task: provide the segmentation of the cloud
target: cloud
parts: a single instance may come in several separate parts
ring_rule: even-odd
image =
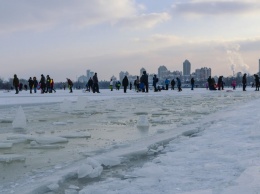
[[[173,11],[179,13],[186,14],[205,15],[209,15],[230,14],[237,14],[255,12],[260,10],[260,5],[259,1],[250,0],[240,1],[242,0],[236,1],[232,1],[224,0],[226,1],[209,0],[205,1],[201,0],[196,0],[196,1],[176,3],[172,5]]]
[[[158,13],[144,14],[128,17],[123,19],[119,21],[117,25],[118,25],[124,28],[139,30],[138,29],[148,28],[152,28],[159,23],[169,20],[171,17],[168,13],[164,12],[162,13]]]
[[[58,0],[54,1],[50,0],[38,1],[21,0],[17,1],[5,1],[1,2],[0,13],[0,32],[10,32],[26,30],[43,30],[49,27],[53,27],[55,25],[64,25],[76,27],[84,27],[90,25],[104,23],[104,22],[115,23],[118,19],[129,17],[137,14],[138,10],[142,8],[142,6],[137,4],[132,0],[108,0],[87,0],[89,1],[81,0],[74,1],[68,0]]]

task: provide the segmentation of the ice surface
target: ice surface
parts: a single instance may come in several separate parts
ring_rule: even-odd
[[[79,111],[85,110],[86,108],[87,102],[87,98],[82,96],[78,96],[77,102],[76,103],[74,107],[74,110]]]
[[[59,135],[60,137],[69,138],[90,138],[91,136],[91,134],[87,132],[69,132],[71,133],[67,132],[62,133],[61,135]]]
[[[20,105],[17,111],[14,119],[12,123],[13,128],[16,129],[25,129],[26,127],[26,117],[23,109]]]
[[[78,171],[78,178],[87,178],[85,177],[94,178],[100,176],[103,170],[103,168],[99,162],[91,158],[87,158],[87,160],[85,164],[83,164],[79,167],[77,173]]]
[[[68,141],[68,139],[62,137],[48,136],[44,136],[24,135],[20,134],[22,135],[12,135],[7,137],[7,139],[12,140],[19,140],[24,141],[22,140],[26,141],[24,140],[30,141],[34,141],[39,144],[48,144],[63,143],[67,143]]]
[[[21,155],[15,154],[4,154],[0,155],[0,162],[6,163],[10,163],[12,162],[19,161],[21,162],[25,161],[25,157]]]
[[[137,125],[136,125],[139,130],[140,131],[146,133],[149,129],[149,124],[148,117],[145,115],[140,115],[139,119],[137,123]]]
[[[204,193],[257,193],[258,186],[259,160],[258,150],[260,149],[258,127],[259,123],[254,120],[259,117],[260,94],[249,89],[246,93],[239,90],[224,95],[225,92],[211,91],[197,89],[192,92],[183,88],[182,94],[175,91],[163,91],[159,93],[150,92],[150,94],[130,92],[124,94],[120,91],[109,92],[105,90],[97,95],[88,92],[86,101],[92,101],[80,110],[75,110],[76,105],[80,100],[79,96],[85,97],[86,93],[77,93],[77,89],[71,96],[61,90],[53,95],[30,95],[19,93],[19,103],[29,105],[23,105],[28,121],[26,128],[26,135],[19,134],[15,131],[10,129],[10,122],[0,122],[1,143],[13,144],[11,148],[1,150],[2,166],[7,166],[1,170],[0,193],[34,193],[30,191],[39,191],[47,193],[77,193],[79,189],[81,193],[145,193],[187,194]],[[12,98],[8,98],[4,106],[0,108],[0,118],[7,120],[13,117],[14,110],[6,105],[12,103]],[[144,136],[141,129],[136,130],[141,116],[146,116],[148,128]],[[62,109],[60,105],[64,102],[64,97],[69,101],[65,106],[70,104],[69,108]],[[57,191],[46,187],[56,183],[60,184]],[[101,177],[98,182],[93,179],[89,185],[90,178]],[[70,188],[71,183],[77,185],[78,189]],[[7,157],[5,153],[14,153],[12,157]],[[86,139],[85,134],[91,134],[91,138]],[[54,125],[62,121],[65,125]],[[21,156],[15,159],[14,154]],[[9,164],[5,161],[16,161]],[[55,138],[67,137],[62,140]],[[2,105],[5,96],[0,101]],[[106,166],[104,172],[102,166]],[[40,103],[45,103],[41,107]]]
[[[72,101],[65,99],[64,99],[62,103],[60,105],[60,111],[66,113],[70,113],[72,110],[73,106],[72,105]]]
[[[0,141],[0,149],[12,148],[13,144],[14,143],[1,143]]]

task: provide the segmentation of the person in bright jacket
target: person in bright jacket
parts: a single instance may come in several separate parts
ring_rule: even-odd
[[[109,87],[112,92],[113,90],[113,86],[114,82],[112,78],[110,81],[110,83]]]
[[[125,94],[129,83],[128,80],[127,76],[125,76],[122,81],[122,84],[124,88],[124,92]]]
[[[164,89],[168,90],[170,82],[167,77],[165,81],[166,88]]]
[[[50,92],[51,94],[53,90],[56,94],[56,90],[54,88],[54,80],[52,79],[50,79]]]
[[[13,83],[14,88],[15,86],[16,93],[14,94],[18,94],[19,92],[19,87],[20,83],[19,85],[19,80],[16,74],[14,74]]]
[[[236,88],[236,84],[237,86],[236,81],[237,80],[233,80],[231,85],[232,85],[234,91]]]

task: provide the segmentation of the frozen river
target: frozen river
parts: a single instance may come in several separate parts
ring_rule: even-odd
[[[5,93],[1,91],[0,98],[0,193],[23,193],[32,192],[47,193],[48,189],[37,190],[47,179],[55,174],[63,178],[64,169],[73,169],[87,158],[109,153],[119,158],[146,153],[158,150],[160,146],[166,144],[180,134],[192,135],[193,133],[205,130],[207,120],[214,122],[214,114],[258,98],[258,93],[237,91],[208,91],[204,89],[197,89],[193,90],[185,89],[180,93],[173,91],[151,92],[147,94],[129,91],[125,95],[122,91],[101,90],[101,94],[85,93],[76,89],[72,95],[66,91],[60,90],[52,94],[30,94],[24,91],[17,95],[12,92]],[[26,117],[26,127],[14,128],[12,124],[20,106]],[[107,166],[115,166],[123,162],[112,160],[112,164]],[[79,188],[83,188],[85,183],[81,182],[76,184]],[[65,188],[58,188],[57,192],[63,193]],[[102,160],[109,161],[108,157]]]

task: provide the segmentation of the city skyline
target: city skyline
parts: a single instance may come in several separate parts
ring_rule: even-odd
[[[150,73],[156,73],[158,67],[163,65],[172,70],[182,70],[183,60],[188,59],[192,64],[191,72],[198,68],[205,67],[212,68],[212,75],[222,75],[226,76],[233,75],[233,72],[243,72],[253,74],[259,72],[260,29],[258,22],[260,18],[260,2],[256,0],[237,1],[225,0],[166,0],[162,2],[155,0],[106,0],[71,1],[67,0],[59,1],[41,1],[16,0],[1,2],[0,13],[0,66],[1,70],[0,77],[4,79],[12,78],[15,73],[22,78],[27,78],[31,76],[49,75],[57,81],[63,81],[68,77],[74,79],[85,74],[86,68],[98,73],[99,80],[107,80],[114,75],[118,75],[120,71],[127,71],[133,75],[143,67]]]

